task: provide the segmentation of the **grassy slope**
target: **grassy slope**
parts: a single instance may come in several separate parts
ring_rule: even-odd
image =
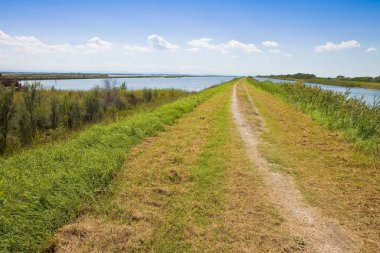
[[[310,203],[321,208],[326,215],[337,218],[342,224],[355,232],[363,243],[362,252],[376,252],[380,250],[380,235],[379,231],[380,223],[380,176],[379,172],[380,166],[379,161],[368,155],[364,155],[333,132],[321,127],[308,116],[301,112],[293,106],[289,105],[259,88],[250,86],[250,91],[255,102],[266,122],[269,132],[263,134],[267,144],[261,146],[262,152],[273,165],[273,169],[292,174],[295,178],[302,192]]]
[[[335,93],[331,91],[321,90],[317,88],[308,87],[302,84],[287,84],[281,85],[271,82],[259,82],[252,79],[247,79],[254,85],[273,94],[279,98],[296,106],[306,113],[310,115],[319,123],[329,129],[337,132],[350,142],[355,144],[364,151],[372,154],[379,159],[380,155],[380,104],[371,107],[360,101],[352,98],[350,99],[343,94]]]
[[[380,90],[380,83],[371,82],[353,81],[344,80],[336,79],[319,78],[305,79],[285,78],[277,77],[279,78],[273,77],[269,77],[271,78],[278,79],[282,79],[295,81],[311,83],[323,84],[330,85],[334,85],[348,87],[367,88]]]
[[[258,252],[280,251],[294,243],[294,238],[289,237],[281,226],[282,220],[274,210],[262,185],[261,178],[252,166],[245,154],[241,140],[233,124],[229,110],[232,86],[227,86],[224,91],[201,105],[195,110],[165,131],[137,146],[128,154],[123,171],[114,183],[108,194],[95,205],[93,209],[82,217],[75,223],[63,228],[58,235],[58,252],[84,252],[89,251],[118,252],[122,251],[137,252],[240,252],[247,249]]]
[[[380,83],[370,82],[354,81],[342,80],[336,79],[316,78],[312,78],[314,79],[310,79],[300,80],[304,82],[317,83],[331,85],[335,85],[349,87],[367,88],[372,89],[380,89]]]
[[[77,216],[80,211],[85,209],[89,201],[93,200],[96,195],[104,190],[114,175],[121,167],[124,160],[125,152],[145,137],[150,136],[163,129],[165,125],[174,123],[183,114],[190,111],[200,103],[219,91],[222,87],[217,87],[206,90],[195,96],[183,99],[150,112],[137,115],[106,126],[95,126],[85,131],[70,141],[32,150],[0,162],[0,206],[1,210],[0,221],[0,251],[14,251],[31,252],[40,250],[42,242],[49,238],[54,230]]]
[[[56,144],[60,142],[65,142],[74,138],[89,128],[95,125],[99,125],[103,126],[111,124],[121,119],[137,114],[150,111],[158,107],[175,101],[182,98],[196,94],[180,90],[176,90],[173,95],[168,95],[160,97],[160,99],[149,102],[143,102],[132,107],[117,111],[114,115],[107,115],[98,122],[87,122],[73,129],[69,129],[60,125],[58,128],[40,132],[34,139],[32,144],[25,146],[21,146],[21,144],[17,142],[17,137],[13,136],[9,136],[8,138],[12,138],[15,143],[8,143],[6,154],[0,155],[0,160],[30,150],[45,146],[46,145]],[[137,96],[142,97],[142,90],[133,91]],[[21,94],[16,94],[17,104],[22,99]],[[170,90],[160,89],[160,92],[169,94]],[[59,93],[65,94],[65,91],[59,91]],[[12,127],[17,130],[17,127]],[[15,134],[13,131],[11,134]]]

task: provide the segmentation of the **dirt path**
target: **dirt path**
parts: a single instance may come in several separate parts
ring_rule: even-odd
[[[127,154],[124,169],[114,182],[110,192],[75,222],[64,227],[56,234],[55,252],[277,252],[304,252],[304,245],[288,232],[287,228],[283,224],[283,219],[276,210],[268,195],[261,176],[246,154],[243,143],[235,126],[230,112],[231,96],[233,88],[232,83],[224,91],[200,105],[194,110],[164,131],[136,146]]]
[[[235,123],[245,144],[246,149],[249,156],[253,163],[255,163],[264,178],[265,185],[269,190],[271,199],[275,203],[281,214],[285,219],[291,233],[304,239],[308,249],[312,252],[356,252],[357,248],[352,236],[335,221],[331,219],[323,217],[318,209],[307,204],[290,176],[280,173],[271,171],[269,163],[259,153],[257,147],[260,141],[259,136],[264,127],[263,121],[253,103],[252,99],[246,89],[242,81],[234,86],[231,109]]]

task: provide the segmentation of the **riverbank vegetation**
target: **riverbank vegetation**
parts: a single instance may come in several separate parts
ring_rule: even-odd
[[[380,201],[379,197],[380,189],[380,159],[373,159],[372,155],[364,153],[332,131],[320,126],[313,118],[302,112],[293,104],[260,88],[260,85],[246,85],[261,116],[264,120],[267,131],[263,132],[261,136],[263,140],[259,146],[261,154],[270,162],[272,170],[292,177],[308,203],[319,208],[324,215],[335,219],[356,237],[358,252],[378,252],[380,248],[380,235],[379,231],[380,223]],[[306,249],[312,245],[306,240]]]
[[[282,98],[295,105],[315,118],[320,123],[326,126],[330,129],[339,131],[343,134],[345,138],[354,143],[366,151],[373,153],[376,157],[380,157],[380,100],[372,106],[368,106],[362,101],[348,97],[349,93],[342,94],[327,90],[323,90],[317,87],[309,87],[301,83],[293,84],[285,84],[279,85],[269,81],[260,82],[250,78],[250,83]]]
[[[192,93],[175,89],[157,89],[127,90],[125,85],[118,86],[115,81],[106,79],[101,87],[96,87],[88,91],[75,91],[57,90],[53,88],[46,89],[38,82],[27,83],[20,92],[16,92],[13,88],[0,88],[0,154],[11,154],[23,148],[64,138],[71,133],[95,123],[107,121],[108,122],[144,109],[150,109],[188,95]]]
[[[82,132],[70,141],[48,145],[25,152],[0,161],[0,207],[2,214],[0,218],[0,252],[38,252],[44,248],[43,244],[51,237],[55,230],[68,222],[73,220],[91,204],[96,196],[103,192],[122,165],[127,151],[147,136],[151,136],[164,129],[165,125],[172,124],[184,114],[191,111],[198,105],[225,87],[222,85],[205,90],[197,94],[160,107],[152,111],[140,113],[130,117],[123,118],[111,124],[94,126]]]
[[[263,77],[276,79],[280,79],[296,81],[312,83],[324,84],[329,85],[335,85],[349,87],[369,88],[372,89],[380,89],[380,76],[374,77],[347,77],[340,75],[334,78],[327,77],[317,77],[316,75],[312,74],[300,73],[295,74],[281,75],[258,76]]]

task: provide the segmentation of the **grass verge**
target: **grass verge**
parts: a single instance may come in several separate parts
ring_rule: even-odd
[[[72,140],[67,142],[36,149],[12,157],[6,160],[0,161],[0,206],[1,210],[0,221],[0,250],[4,252],[36,252],[44,249],[44,243],[50,238],[56,229],[76,217],[87,208],[89,202],[93,201],[96,195],[102,192],[122,165],[126,151],[146,137],[153,135],[163,129],[165,125],[172,124],[185,113],[189,112],[202,102],[209,98],[220,90],[223,86],[219,86],[202,91],[198,94],[161,107],[151,112],[139,114],[106,126],[95,126],[85,131]]]
[[[302,192],[310,204],[320,207],[326,216],[336,218],[342,225],[347,227],[357,235],[361,243],[361,252],[376,252],[380,250],[380,235],[379,231],[380,223],[380,176],[378,172],[380,168],[379,160],[374,160],[372,156],[359,151],[351,144],[341,138],[334,132],[322,127],[309,116],[303,113],[294,106],[288,104],[256,86],[248,85],[247,87],[253,98],[255,103],[266,123],[268,130],[262,136],[266,143],[260,146],[262,154],[273,164],[275,170],[293,175]]]
[[[376,159],[380,159],[380,102],[370,107],[363,102],[359,100],[347,97],[348,94],[342,94],[318,88],[308,87],[302,84],[285,84],[279,85],[275,83],[266,81],[260,82],[253,79],[248,79],[251,84],[279,97],[296,106],[313,117],[318,122],[329,129],[338,131],[348,140],[367,152],[372,153]]]

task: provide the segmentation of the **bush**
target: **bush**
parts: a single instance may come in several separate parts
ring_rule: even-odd
[[[5,152],[7,144],[7,139],[9,132],[11,124],[11,121],[14,115],[15,111],[15,107],[13,103],[14,91],[14,87],[13,87],[9,89],[2,88],[0,83],[0,154],[3,154]]]
[[[59,128],[68,129],[67,132],[77,129],[85,124],[92,124],[100,121],[106,118],[115,119],[117,115],[125,115],[124,110],[132,110],[139,105],[143,107],[154,107],[177,99],[188,95],[189,93],[185,91],[175,90],[145,90],[127,91],[125,85],[118,88],[115,81],[109,80],[105,80],[102,87],[97,87],[88,91],[72,91],[56,90],[55,88],[45,89],[39,82],[27,83],[22,90],[18,92],[13,89],[3,87],[0,91],[1,100],[0,107],[7,111],[1,114],[1,117],[11,111],[9,120],[3,118],[0,124],[6,124],[6,129],[0,125],[0,155],[12,151],[17,151],[22,146],[29,146],[34,143],[48,140],[46,137],[54,135],[53,130]],[[6,96],[14,97],[8,107]],[[12,142],[7,144],[6,139],[12,139]],[[173,93],[173,96],[169,96],[169,94]],[[58,130],[62,134],[62,129]],[[11,147],[8,145],[16,145]]]
[[[143,95],[145,102],[150,102],[153,98],[153,93],[151,89],[145,89],[147,88],[143,89]]]

